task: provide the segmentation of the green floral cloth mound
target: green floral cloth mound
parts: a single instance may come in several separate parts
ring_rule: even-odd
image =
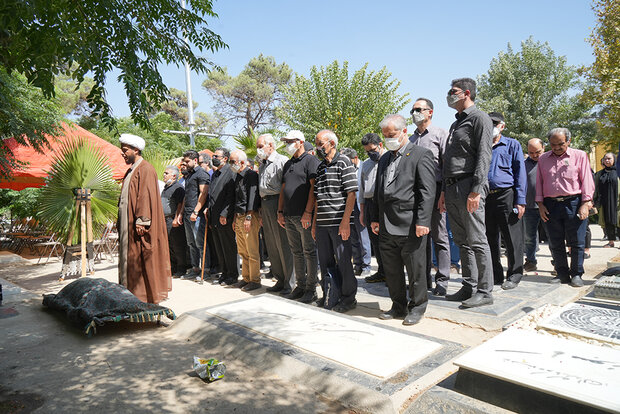
[[[177,318],[171,309],[159,305],[142,302],[123,286],[100,278],[92,278],[84,277],[76,280],[65,287],[57,294],[44,295],[43,305],[53,309],[65,312],[70,321],[83,328],[85,333],[90,336],[96,332],[96,325],[102,325],[106,322],[118,322],[124,320],[132,322],[143,322],[158,321],[164,315],[171,319]]]

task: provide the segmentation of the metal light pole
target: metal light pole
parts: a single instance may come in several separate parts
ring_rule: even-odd
[[[188,121],[189,131],[190,147],[193,148],[195,147],[194,130],[195,126],[193,108],[193,102],[192,98],[191,85],[190,68],[187,59],[185,59],[185,73],[186,87],[188,106]],[[186,0],[181,0],[181,7],[186,10]],[[189,45],[188,41],[187,36],[184,35],[184,41]]]

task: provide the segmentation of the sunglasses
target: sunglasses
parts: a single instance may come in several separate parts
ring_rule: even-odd
[[[429,108],[413,108],[410,112],[411,116],[412,115],[415,113],[421,113],[423,111],[427,111],[431,109]]]
[[[455,88],[448,90],[448,95],[450,96],[459,94],[464,92],[465,91],[458,89],[453,89]]]

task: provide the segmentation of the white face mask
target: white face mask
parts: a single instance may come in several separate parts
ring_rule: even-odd
[[[492,135],[493,133],[493,138],[495,138],[500,135],[500,131],[498,127],[494,127],[493,130]]]
[[[296,142],[292,142],[286,146],[286,152],[291,156],[292,156],[297,152],[298,148],[296,145]]]
[[[387,150],[391,151],[395,151],[399,149],[400,147],[400,141],[402,134],[397,137],[391,138],[386,138],[385,141],[385,146]]]
[[[234,173],[238,173],[241,169],[242,166],[238,163],[234,163],[236,164],[231,164],[231,169]]]
[[[257,149],[257,157],[262,160],[267,159],[265,158],[269,158],[268,157],[264,149],[265,148],[261,148]]]
[[[426,118],[423,112],[414,112],[413,115],[413,120],[416,125],[418,125],[422,123],[426,120]]]

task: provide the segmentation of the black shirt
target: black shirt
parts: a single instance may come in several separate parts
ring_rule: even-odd
[[[178,203],[182,203],[185,193],[185,191],[178,181],[170,185],[166,184],[161,194],[162,203],[164,216],[167,217],[174,216],[178,207]]]
[[[251,169],[246,167],[244,170],[236,174],[235,181],[235,213],[240,214],[245,214],[252,211],[257,211],[260,206],[260,198],[258,190],[258,184],[259,182],[258,173]]]
[[[316,178],[317,170],[320,163],[316,157],[305,152],[298,157],[293,157],[284,164],[282,182],[285,184],[283,193],[284,199],[284,216],[302,216],[306,207],[310,186],[310,180]]]
[[[209,186],[210,178],[207,172],[199,166],[195,166],[193,171],[189,172],[185,178],[185,202],[184,211],[186,215],[191,215],[196,205],[197,205],[200,192],[199,186],[204,184]],[[206,203],[206,201],[199,212],[204,211]]]

